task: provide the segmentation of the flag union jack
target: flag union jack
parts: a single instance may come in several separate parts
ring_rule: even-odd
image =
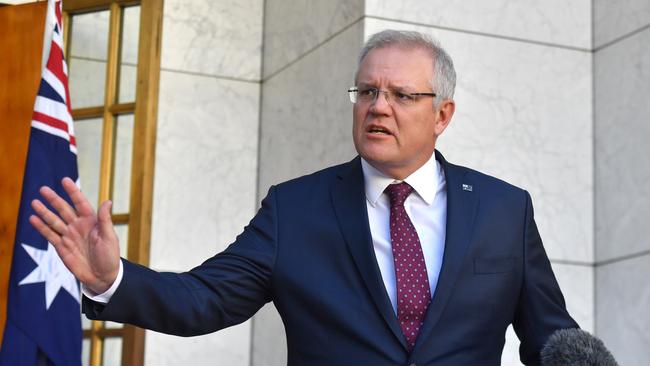
[[[28,152],[14,247],[7,303],[7,318],[0,354],[0,366],[19,365],[81,365],[81,351],[82,333],[80,315],[80,294],[78,282],[63,264],[52,245],[29,224],[28,217],[34,213],[30,205],[31,201],[39,196],[38,191],[41,186],[51,186],[61,197],[67,197],[60,184],[61,179],[66,176],[78,182],[77,152],[70,106],[68,83],[68,73],[63,53],[62,28],[62,2],[49,0],[44,41],[44,59],[41,80],[33,111]]]
[[[76,142],[74,137],[68,85],[68,72],[63,53],[63,44],[61,15],[62,11],[62,1],[58,1],[54,4],[56,22],[54,22],[46,65],[43,69],[41,81],[35,103],[32,119],[32,127],[65,139],[69,142],[70,150],[76,154]],[[43,49],[47,52],[47,43]]]

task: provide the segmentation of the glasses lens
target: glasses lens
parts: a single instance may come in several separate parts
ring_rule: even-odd
[[[397,105],[402,106],[409,106],[415,103],[421,96],[436,96],[432,93],[411,93],[395,90],[385,90],[385,91],[370,87],[369,88],[363,87],[362,89],[358,89],[358,87],[352,87],[348,89],[349,98],[352,103],[371,103],[375,102],[380,94],[385,94],[386,101],[393,106]]]
[[[348,89],[349,98],[352,103],[356,103],[357,101],[357,97],[358,91],[357,89],[353,87]]]
[[[390,96],[391,100],[397,103],[397,104],[407,106],[412,104],[416,101],[416,97],[410,94],[402,92],[396,91],[392,91],[394,92],[390,92]]]
[[[363,87],[358,90],[357,95],[357,100],[364,103],[371,103],[375,101],[380,91],[378,89],[370,87]]]

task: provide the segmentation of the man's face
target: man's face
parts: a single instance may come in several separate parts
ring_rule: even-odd
[[[374,102],[356,102],[353,108],[353,138],[356,150],[366,161],[385,174],[397,179],[402,179],[409,175],[425,163],[433,153],[437,136],[441,134],[451,118],[454,106],[452,101],[443,102],[438,109],[434,109],[432,97],[419,97],[413,104],[401,105],[394,100],[387,101],[387,95],[380,93]],[[363,60],[359,68],[356,83],[359,89],[371,87],[386,91],[409,93],[432,92],[430,82],[433,73],[432,58],[423,49],[389,46],[371,50]]]

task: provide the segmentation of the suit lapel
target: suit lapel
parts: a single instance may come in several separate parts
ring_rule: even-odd
[[[436,289],[425,316],[424,324],[420,332],[415,348],[416,351],[423,342],[427,340],[431,332],[440,318],[454,287],[472,237],[474,223],[479,202],[477,190],[480,188],[470,180],[465,170],[448,163],[440,153],[436,150],[436,157],[443,167],[446,179],[447,195],[447,214],[445,247],[442,265]]]
[[[344,168],[333,185],[331,192],[334,209],[343,235],[351,255],[368,290],[374,303],[391,330],[406,350],[406,342],[389,299],[380,273],[375,255],[368,222],[363,174],[358,156]]]

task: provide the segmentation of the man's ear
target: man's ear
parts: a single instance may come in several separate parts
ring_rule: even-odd
[[[436,120],[435,131],[436,136],[440,136],[442,134],[449,124],[455,111],[455,102],[452,100],[445,100],[440,103],[440,105],[435,112],[436,116]]]

